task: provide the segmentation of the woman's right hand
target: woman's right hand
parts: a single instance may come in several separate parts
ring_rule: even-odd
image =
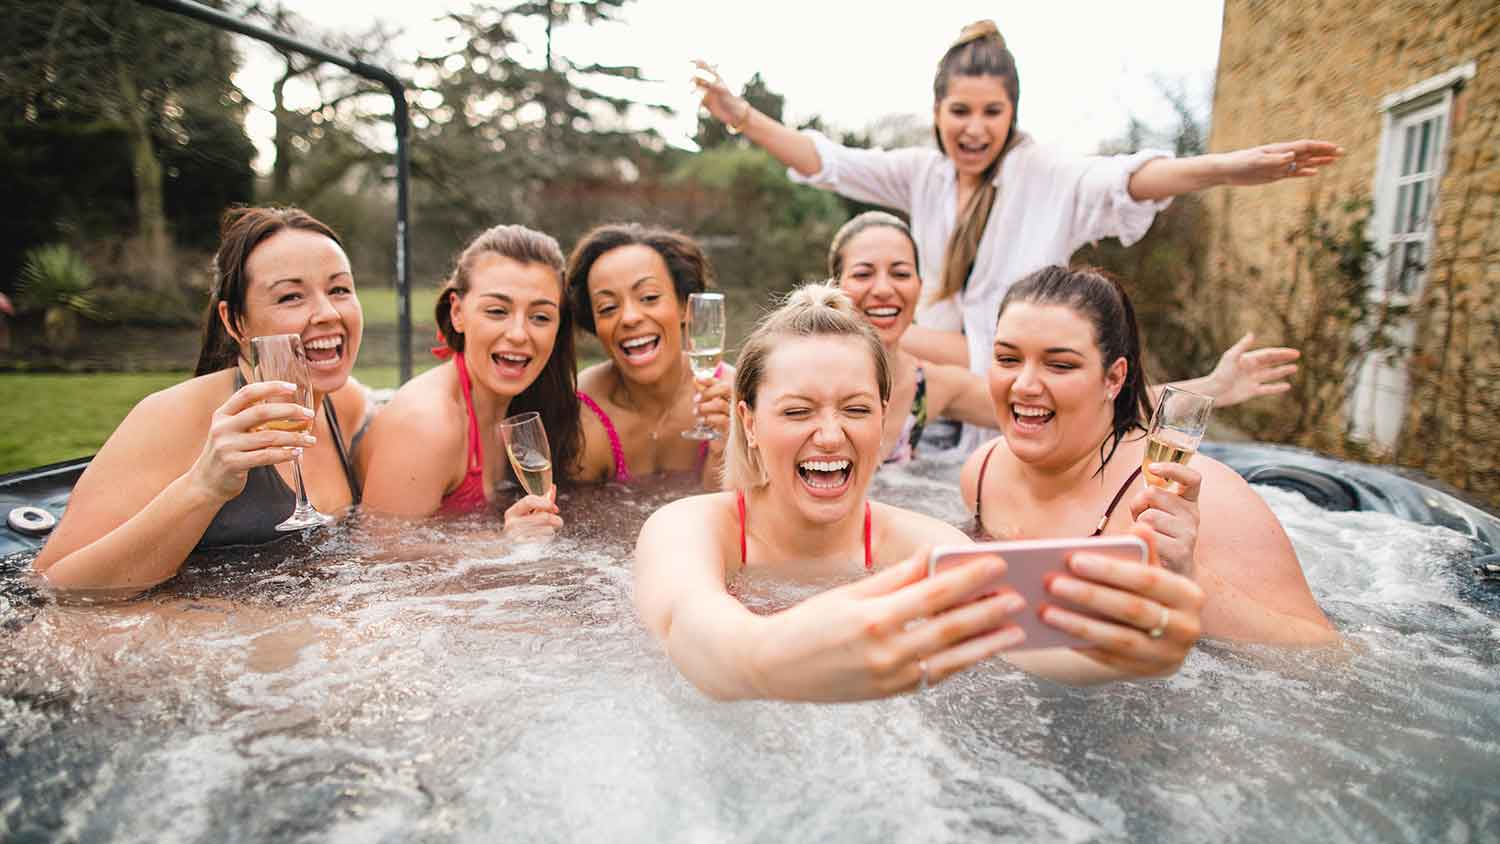
[[[1012,591],[973,600],[971,596],[1005,572],[1005,562],[997,557],[983,558],[927,578],[928,554],[924,551],[872,577],[823,593],[765,619],[765,632],[751,656],[752,672],[760,697],[813,701],[844,701],[879,698],[919,688],[924,682],[930,686],[1021,642],[1025,634],[1010,621],[1025,601]]]
[[[294,402],[296,386],[285,382],[268,381],[248,384],[238,390],[214,411],[202,451],[188,473],[192,484],[224,502],[234,498],[243,490],[249,469],[290,461],[304,448],[316,444],[316,438],[308,431],[252,430],[266,422],[288,419],[303,419],[311,426],[315,411]]]
[[[559,509],[555,503],[556,486],[548,490],[548,496],[527,495],[510,506],[504,513],[504,532],[510,538],[527,541],[534,541],[550,538],[563,524]]]
[[[724,83],[717,70],[705,60],[697,59],[693,62],[696,68],[693,77],[693,83],[703,96],[702,104],[713,117],[728,126],[738,126],[742,125],[750,107],[747,101],[733,93]]]

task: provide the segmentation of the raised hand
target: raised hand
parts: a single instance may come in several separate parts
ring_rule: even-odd
[[[1250,350],[1254,340],[1254,333],[1247,333],[1222,354],[1215,368],[1206,378],[1207,382],[1202,391],[1214,398],[1215,407],[1228,407],[1257,397],[1280,394],[1292,388],[1289,379],[1298,371],[1295,362],[1300,356],[1300,350],[1286,347],[1270,347]]]
[[[1265,184],[1285,178],[1305,178],[1317,175],[1319,168],[1333,164],[1344,154],[1343,148],[1333,143],[1315,140],[1299,140],[1290,142],[1273,143],[1224,154],[1221,163],[1221,175],[1224,184],[1245,186]]]
[[[1024,635],[1010,620],[1024,605],[1024,600],[1012,591],[972,600],[973,595],[1005,572],[1005,562],[998,557],[984,558],[927,578],[927,551],[922,552],[874,576],[826,592],[767,618],[751,659],[760,697],[818,701],[843,701],[878,698],[934,684],[1023,641]]]
[[[283,381],[266,381],[248,384],[231,395],[212,415],[207,439],[199,456],[187,474],[191,482],[215,497],[227,501],[241,494],[250,468],[292,461],[303,448],[316,444],[315,436],[307,432],[266,429],[257,431],[252,429],[276,420],[299,419],[310,423],[315,411],[295,402],[297,386]]]
[[[750,108],[749,102],[731,92],[724,83],[716,68],[704,60],[695,59],[693,63],[697,69],[693,77],[693,83],[703,95],[703,105],[713,117],[728,126],[735,127],[742,126]]]
[[[1150,550],[1148,566],[1098,554],[1076,553],[1069,560],[1070,575],[1057,575],[1048,584],[1049,592],[1085,607],[1099,618],[1092,618],[1053,605],[1042,610],[1043,621],[1098,645],[1077,650],[1078,654],[1128,677],[1145,678],[1168,676],[1177,670],[1200,636],[1204,592],[1195,582],[1160,565],[1155,548],[1157,533],[1139,524],[1131,531],[1146,541]]]

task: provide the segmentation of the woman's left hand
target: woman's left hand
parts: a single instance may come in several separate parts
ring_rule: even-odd
[[[1173,572],[1193,577],[1194,557],[1200,522],[1199,498],[1203,476],[1193,468],[1177,463],[1154,463],[1149,466],[1150,472],[1168,483],[1158,487],[1149,482],[1129,500],[1129,506],[1136,525],[1152,533],[1150,541],[1161,564]]]
[[[718,438],[708,441],[710,451],[716,453],[722,451],[728,440],[730,404],[732,388],[727,380],[714,376],[705,378],[695,377],[695,395],[694,408],[695,416],[719,434]]]
[[[1223,154],[1220,173],[1224,184],[1244,186],[1265,184],[1291,177],[1303,178],[1317,175],[1319,168],[1335,163],[1344,153],[1343,148],[1333,143],[1315,140],[1300,140],[1291,142],[1274,143]]]
[[[1041,614],[1045,622],[1097,645],[1075,652],[1114,671],[1135,678],[1166,677],[1176,672],[1200,636],[1204,592],[1195,582],[1160,565],[1155,552],[1155,534],[1138,524],[1131,531],[1147,542],[1149,565],[1098,554],[1074,553],[1068,563],[1070,574],[1052,577],[1047,586],[1050,593],[1090,610],[1095,619],[1057,606],[1046,607]]]
[[[1300,350],[1286,347],[1271,347],[1249,350],[1254,341],[1254,333],[1248,333],[1222,354],[1214,370],[1209,374],[1203,391],[1212,397],[1216,407],[1229,407],[1257,397],[1279,394],[1290,390],[1291,385],[1288,379],[1297,372],[1296,360],[1300,357]]]

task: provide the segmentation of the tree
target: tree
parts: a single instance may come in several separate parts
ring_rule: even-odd
[[[78,136],[86,128],[101,142],[112,133],[121,138],[130,176],[129,197],[137,237],[146,257],[141,273],[156,286],[175,279],[169,261],[171,202],[200,194],[171,189],[196,155],[213,160],[214,167],[197,168],[195,175],[209,178],[210,191],[248,198],[252,149],[242,129],[244,99],[229,79],[239,62],[226,35],[211,28],[126,1],[22,0],[7,5],[7,26],[0,35],[0,122],[10,145],[19,140],[45,143],[48,136]],[[110,169],[116,159],[107,143],[101,157],[59,161],[46,149],[27,152],[69,172]],[[53,220],[54,230],[69,221]],[[196,183],[192,190],[202,192],[204,183]],[[5,247],[13,256],[17,244]]]

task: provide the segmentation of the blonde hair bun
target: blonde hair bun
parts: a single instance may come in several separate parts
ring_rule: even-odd
[[[1002,48],[1006,47],[1005,41],[993,20],[985,19],[969,24],[963,28],[957,40],[953,43],[952,47],[958,47],[971,42],[986,38],[992,38],[997,41]]]

